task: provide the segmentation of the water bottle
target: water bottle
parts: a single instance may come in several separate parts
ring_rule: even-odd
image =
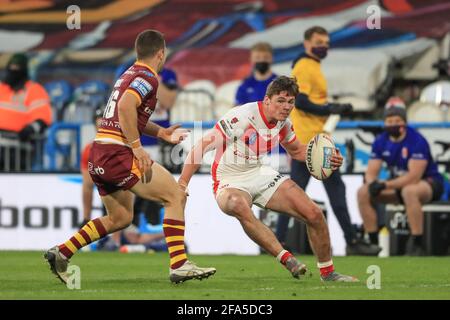
[[[382,249],[379,254],[378,256],[381,257],[389,257],[389,232],[387,228],[385,227],[383,227],[380,231],[378,235],[379,243],[379,245]]]
[[[132,245],[124,245],[120,247],[120,252],[123,253],[142,253],[146,252],[146,248],[145,245],[141,244],[136,244]]]

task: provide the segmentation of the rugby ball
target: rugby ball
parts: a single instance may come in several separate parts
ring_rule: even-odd
[[[332,139],[329,135],[324,133],[320,133],[313,137],[309,142],[307,146],[306,157],[306,163],[308,170],[312,176],[319,180],[323,180],[329,178],[333,171],[331,164],[331,157],[335,152],[335,145]]]

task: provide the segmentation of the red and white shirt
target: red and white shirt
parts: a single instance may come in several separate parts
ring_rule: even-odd
[[[261,166],[263,157],[266,155],[281,142],[285,144],[292,143],[296,138],[291,121],[287,119],[284,121],[279,121],[275,124],[269,123],[263,112],[263,106],[262,102],[252,102],[233,108],[216,123],[215,128],[221,133],[225,140],[223,148],[217,148],[215,159],[211,171],[214,181],[224,176],[234,176]]]

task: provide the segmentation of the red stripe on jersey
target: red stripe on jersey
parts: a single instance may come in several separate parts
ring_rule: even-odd
[[[276,123],[274,124],[269,123],[263,111],[263,108],[262,101],[258,101],[258,109],[261,116],[264,122],[269,129],[271,129],[275,127],[276,125]]]
[[[215,128],[221,133],[224,139],[222,147],[222,150],[216,150],[216,155],[213,163],[211,172],[213,180],[213,191],[215,195],[217,192],[218,187],[221,181],[217,179],[217,169],[220,161],[227,147],[226,138],[225,134],[222,131],[218,126],[218,124],[216,124]]]

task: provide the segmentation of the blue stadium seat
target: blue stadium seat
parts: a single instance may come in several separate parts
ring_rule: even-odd
[[[102,107],[106,104],[109,94],[109,90],[110,88],[108,84],[102,81],[92,80],[81,84],[75,89],[73,101],[64,111],[63,117],[63,121],[67,122],[86,123],[91,123],[93,119],[96,108]]]
[[[53,121],[61,121],[62,117],[62,113],[64,108],[70,101],[72,97],[73,92],[73,88],[67,81],[63,80],[56,80],[58,81],[53,81],[45,84],[44,86],[46,90],[49,95],[53,111]]]

